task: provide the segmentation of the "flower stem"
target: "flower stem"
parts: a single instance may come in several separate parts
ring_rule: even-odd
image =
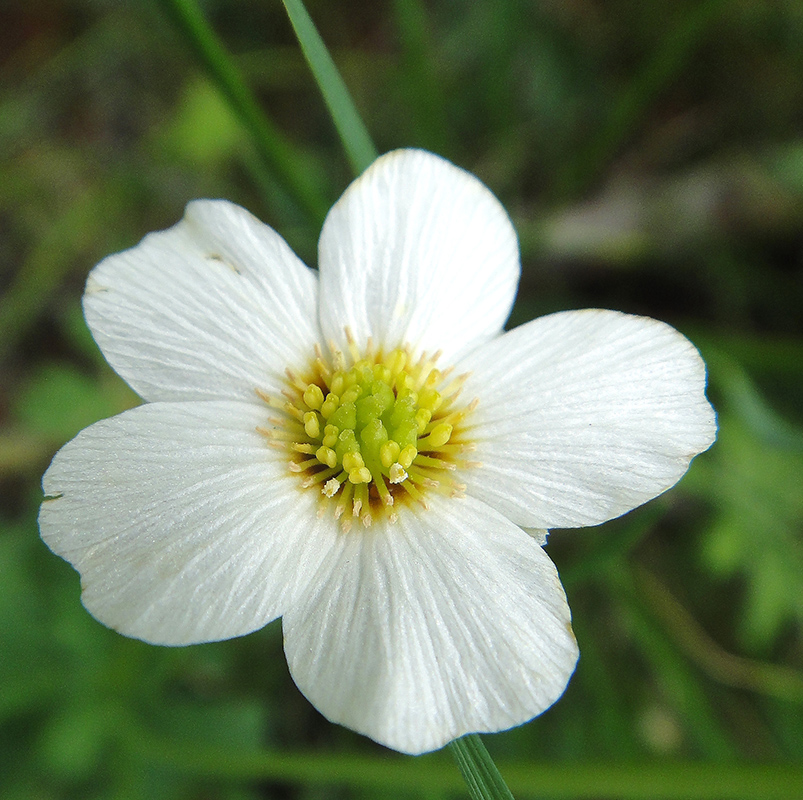
[[[305,57],[324,98],[355,174],[359,175],[377,156],[376,148],[323,41],[301,0],[282,0]]]
[[[480,738],[477,734],[471,734],[450,742],[449,747],[461,773],[468,786],[471,797],[475,800],[514,800],[513,796]]]
[[[250,136],[261,159],[300,206],[317,222],[322,221],[328,206],[327,201],[313,186],[299,156],[259,105],[212,28],[206,20],[194,0],[158,0],[164,11],[174,22]]]

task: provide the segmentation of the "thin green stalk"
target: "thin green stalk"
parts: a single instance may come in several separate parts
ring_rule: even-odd
[[[694,617],[650,571],[643,567],[634,564],[633,569],[637,589],[644,598],[650,609],[659,619],[681,649],[702,669],[715,680],[727,685],[745,689],[795,703],[803,703],[803,672],[789,667],[733,655],[722,648],[708,634]]]
[[[706,687],[697,678],[685,659],[667,639],[663,627],[645,607],[636,589],[631,570],[623,569],[609,571],[604,578],[611,591],[620,603],[635,642],[650,665],[664,694],[684,722],[685,729],[702,753],[710,760],[731,764],[739,759],[740,752],[722,722],[722,710],[710,697]]]
[[[450,742],[449,747],[461,773],[468,786],[471,797],[475,800],[513,800],[513,796],[478,734],[471,734]]]
[[[322,39],[301,0],[282,0],[303,52],[334,121],[335,126],[343,144],[355,175],[359,175],[377,156],[376,148]]]
[[[159,0],[164,11],[174,22],[240,121],[249,133],[260,157],[290,195],[318,224],[322,221],[329,204],[311,182],[299,156],[259,105],[215,33],[193,0]]]

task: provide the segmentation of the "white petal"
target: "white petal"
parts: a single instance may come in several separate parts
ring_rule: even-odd
[[[521,526],[544,528],[598,524],[638,506],[674,485],[686,470],[691,459],[711,445],[716,433],[715,413],[705,398],[705,365],[693,345],[670,326],[651,319],[594,309],[553,314],[519,327],[477,350],[457,367],[473,371],[465,387],[466,396],[480,398],[470,435],[478,449],[471,456],[482,464],[461,475],[469,493],[487,502]]]
[[[542,547],[546,545],[547,543],[549,531],[547,529],[527,528],[526,527],[522,529],[527,533]]]
[[[171,229],[146,236],[137,247],[104,259],[89,275],[84,302],[85,316],[94,336],[109,363],[143,397],[148,400],[253,399],[255,386],[273,392],[280,390],[285,367],[298,365],[312,356],[312,346],[320,337],[317,326],[317,279],[276,232],[233,203],[219,200],[190,202],[183,219]]]
[[[39,516],[42,537],[53,551],[73,563],[82,576],[83,603],[98,620],[124,634],[160,644],[187,644],[233,637],[255,630],[280,615],[316,570],[336,527],[318,520],[315,491],[302,489],[254,426],[264,422],[257,407],[235,402],[208,402],[147,404],[89,427],[59,451],[42,481],[46,497]]]
[[[369,336],[389,349],[405,342],[421,351],[442,351],[447,359],[455,357],[498,333],[509,315],[520,273],[517,238],[508,216],[491,192],[475,177],[439,157],[421,150],[399,150],[381,157],[350,187],[327,215],[318,246],[321,287],[321,324],[327,338],[345,347],[344,326],[348,326],[361,346]]]
[[[413,754],[435,749],[464,733],[497,731],[517,725],[544,711],[561,695],[575,666],[577,649],[570,625],[570,612],[554,566],[537,542],[486,505],[471,498],[455,499],[435,496],[428,510],[401,508],[398,522],[343,536],[338,553],[325,562],[306,602],[288,611],[283,618],[286,651],[291,672],[299,688],[325,716],[396,750]]]

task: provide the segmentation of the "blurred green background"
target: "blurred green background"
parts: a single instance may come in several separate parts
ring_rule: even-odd
[[[695,341],[709,364],[709,394],[719,413],[720,437],[675,489],[640,510],[596,529],[553,533],[548,548],[565,581],[581,651],[579,667],[562,701],[532,724],[485,740],[518,797],[803,797],[803,25],[800,0],[645,1],[310,0],[308,6],[380,151],[408,145],[429,148],[476,173],[506,205],[520,234],[524,272],[513,324],[559,309],[596,306],[655,316],[673,324]],[[80,606],[78,576],[39,542],[36,525],[41,475],[56,449],[84,426],[138,402],[106,365],[83,324],[79,302],[87,272],[99,259],[177,221],[192,197],[227,197],[277,228],[312,266],[322,214],[351,180],[349,165],[279,0],[209,0],[204,13],[286,145],[285,166],[307,183],[306,203],[264,158],[160,3],[105,0],[6,0],[0,8],[0,794],[4,798],[443,798],[465,791],[447,753],[403,758],[322,719],[297,692],[286,670],[279,623],[240,640],[182,649],[154,648],[103,629]]]

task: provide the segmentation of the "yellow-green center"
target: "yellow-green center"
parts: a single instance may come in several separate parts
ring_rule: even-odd
[[[388,352],[373,349],[370,342],[363,354],[349,335],[349,351],[347,356],[333,346],[331,359],[326,359],[318,347],[309,368],[301,375],[288,369],[288,387],[282,400],[257,392],[271,407],[283,412],[282,418],[270,418],[273,427],[258,428],[276,446],[288,450],[290,471],[299,474],[302,486],[317,489],[325,506],[330,504],[346,531],[355,517],[368,527],[376,516],[383,513],[393,522],[397,502],[411,499],[426,507],[425,493],[431,489],[459,495],[465,487],[454,479],[454,471],[472,466],[462,455],[474,448],[467,439],[463,421],[476,405],[476,401],[460,407],[455,403],[467,375],[451,379],[435,367],[437,356],[413,359],[408,348],[397,348]]]

